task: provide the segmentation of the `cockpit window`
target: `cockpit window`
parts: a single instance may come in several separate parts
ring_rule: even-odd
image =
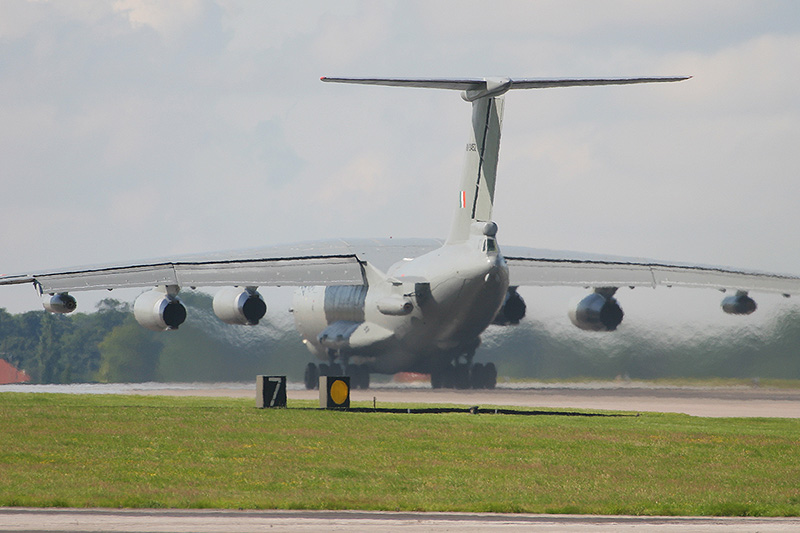
[[[494,238],[488,237],[490,238],[487,238],[484,244],[484,251],[489,252],[496,252],[497,250],[497,246],[496,242]]]

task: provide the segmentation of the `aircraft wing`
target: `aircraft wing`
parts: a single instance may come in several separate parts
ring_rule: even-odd
[[[604,287],[673,286],[780,293],[785,295],[800,294],[800,276],[777,274],[726,267],[670,262],[645,259],[509,246],[503,246],[502,250],[509,267],[511,285]]]
[[[416,257],[441,246],[443,241],[436,239],[355,239],[306,242],[247,250],[182,256],[173,258],[49,270],[45,269],[28,273],[0,276],[0,285],[34,283],[42,293],[57,293],[73,291],[175,285],[183,287],[208,286],[292,286],[361,284],[365,282],[362,264],[368,262],[385,271],[392,264],[407,257]]]
[[[366,283],[362,264],[368,262],[385,272],[393,264],[405,258],[413,258],[438,248],[444,243],[439,239],[343,239],[279,245],[246,250],[190,255],[153,260],[57,269],[43,269],[21,274],[0,275],[0,285],[33,283],[44,293],[173,285],[184,287],[207,286],[280,286],[345,285]],[[800,294],[800,277],[733,268],[661,261],[646,259],[511,246],[503,246],[502,251],[508,263],[511,285],[604,287],[675,286],[757,291],[785,294]]]

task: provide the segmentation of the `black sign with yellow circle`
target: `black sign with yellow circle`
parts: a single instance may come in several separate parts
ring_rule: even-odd
[[[350,376],[320,376],[320,407],[330,409],[342,409],[350,407]]]

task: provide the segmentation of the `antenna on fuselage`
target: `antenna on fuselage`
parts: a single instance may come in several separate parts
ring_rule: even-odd
[[[533,89],[566,87],[640,84],[683,81],[691,76],[677,77],[597,78],[437,78],[362,78],[322,77],[320,81],[355,84],[460,90],[465,101],[472,103],[472,125],[470,138],[466,146],[466,157],[456,212],[447,243],[461,242],[467,239],[473,222],[491,220],[504,105],[502,96],[508,91],[514,89]]]

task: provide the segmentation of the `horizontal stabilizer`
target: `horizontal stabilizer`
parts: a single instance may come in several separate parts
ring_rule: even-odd
[[[322,77],[320,81],[327,82],[374,85],[461,90],[465,92],[464,99],[470,101],[486,96],[498,96],[512,89],[524,89],[564,87],[613,85],[619,85],[684,81],[691,76],[681,76],[679,77],[647,77],[625,78],[360,78],[338,77]]]

